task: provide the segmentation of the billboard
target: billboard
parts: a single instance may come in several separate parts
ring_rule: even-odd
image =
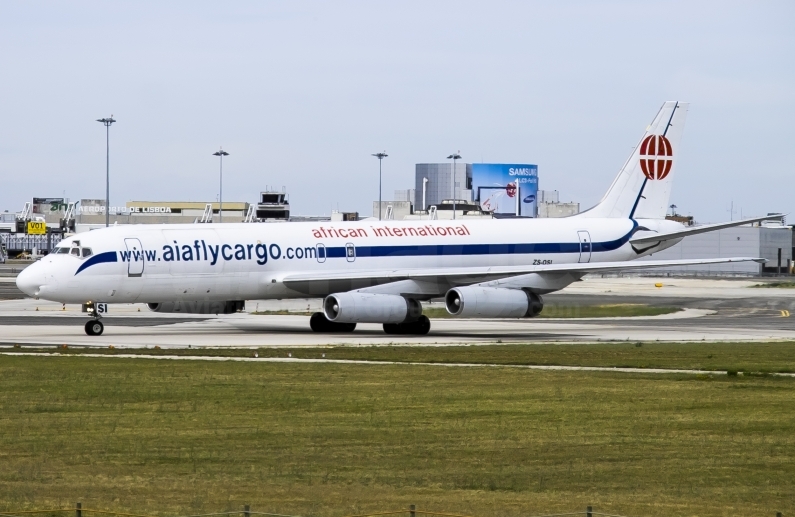
[[[538,168],[535,164],[490,164],[476,163],[471,165],[472,175],[472,189],[476,199],[482,210],[499,214],[516,214],[518,202],[519,216],[532,217],[537,216]]]
[[[64,212],[67,207],[64,198],[60,198],[34,197],[32,200],[32,214],[49,214],[55,212]]]

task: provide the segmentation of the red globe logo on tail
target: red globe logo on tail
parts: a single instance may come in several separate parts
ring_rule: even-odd
[[[668,175],[672,167],[672,147],[670,142],[664,135],[649,135],[642,141],[640,149],[640,164],[643,172],[647,179],[652,180],[662,180]]]

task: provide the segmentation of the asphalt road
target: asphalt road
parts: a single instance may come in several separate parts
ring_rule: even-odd
[[[667,280],[664,288],[655,288],[657,281],[652,279],[597,279],[576,284],[565,291],[544,296],[545,305],[566,307],[576,316],[577,307],[618,304],[641,304],[688,309],[683,313],[656,317],[632,318],[484,320],[434,319],[429,336],[396,337],[384,334],[379,325],[359,325],[354,333],[330,335],[311,333],[306,316],[273,316],[242,314],[217,317],[213,316],[152,313],[140,305],[111,306],[111,313],[103,319],[107,330],[101,338],[86,337],[81,328],[87,319],[77,306],[68,306],[64,312],[60,304],[24,299],[11,278],[0,279],[0,310],[1,342],[46,344],[63,343],[87,346],[113,344],[117,346],[313,346],[329,344],[430,344],[622,340],[702,341],[795,339],[795,290],[749,288],[758,281],[686,280]],[[247,301],[249,311],[282,309],[313,311],[319,309],[319,300],[265,301]]]
[[[795,297],[783,297],[775,296],[779,290],[768,289],[762,290],[754,289],[751,294],[756,296],[743,296],[724,298],[711,297],[708,293],[703,296],[648,296],[623,293],[615,295],[573,293],[561,292],[548,294],[543,296],[544,302],[547,307],[556,304],[567,306],[573,306],[579,304],[585,306],[618,304],[645,304],[650,306],[692,308],[717,310],[736,309],[748,309],[795,310]],[[795,293],[795,289],[790,290]]]
[[[25,315],[21,316],[0,316],[0,326],[26,326],[30,325],[37,326],[83,326],[88,319],[87,317],[74,315],[64,316],[46,316]],[[138,317],[102,317],[102,323],[108,326],[141,327],[148,327],[177,324],[197,321],[197,318],[174,318]]]
[[[9,264],[0,264],[0,300],[19,299],[25,298],[27,296],[16,288],[15,277],[29,264]]]
[[[26,297],[22,292],[17,289],[16,285],[12,282],[4,282],[0,281],[0,300],[22,299]]]
[[[705,327],[769,329],[795,331],[795,298],[763,297],[725,298],[663,297],[624,295],[594,295],[555,293],[544,296],[545,306],[558,305],[569,307],[578,305],[640,304],[663,307],[674,307],[711,310],[714,314],[694,318],[670,320],[660,319],[654,321],[655,326],[666,327],[701,328]],[[628,327],[639,326],[649,327],[649,320],[628,319],[614,320],[594,319],[588,320],[594,324],[616,325]],[[784,316],[788,311],[792,317]]]

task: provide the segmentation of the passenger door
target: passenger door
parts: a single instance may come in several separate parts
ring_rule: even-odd
[[[125,244],[127,251],[128,273],[128,277],[141,277],[144,271],[145,263],[144,251],[139,239],[135,238],[125,238]]]
[[[586,263],[590,262],[592,249],[592,244],[589,232],[587,231],[578,231],[578,237],[580,249],[579,259],[578,262],[581,263]]]

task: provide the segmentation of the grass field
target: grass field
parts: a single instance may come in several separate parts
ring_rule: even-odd
[[[753,288],[795,288],[795,282],[790,282],[785,281],[781,282],[770,282],[762,283],[751,286]]]
[[[463,346],[353,346],[278,348],[153,349],[39,348],[22,347],[19,351],[76,355],[84,353],[115,355],[122,354],[248,357],[288,357],[308,359],[338,359],[427,363],[460,363],[526,365],[549,365],[685,369],[760,373],[795,373],[795,342],[725,343],[654,343],[624,342],[619,343],[535,344],[518,344]]]
[[[649,306],[644,304],[620,304],[598,305],[576,305],[546,304],[539,318],[588,318],[621,317],[654,316],[679,312],[682,308]],[[424,307],[423,314],[432,319],[453,317],[442,307]],[[302,311],[292,312],[284,310],[276,311],[259,311],[251,313],[257,315],[303,315],[310,316],[312,312]]]
[[[591,503],[598,511],[628,515],[786,515],[795,510],[795,379],[765,377],[655,376],[567,372],[545,372],[492,368],[445,368],[411,365],[285,364],[0,356],[0,509],[47,508],[81,501],[87,507],[166,515],[240,509],[246,502],[259,511],[331,517],[417,505],[421,509],[465,513],[480,516],[519,516],[578,510]]]

